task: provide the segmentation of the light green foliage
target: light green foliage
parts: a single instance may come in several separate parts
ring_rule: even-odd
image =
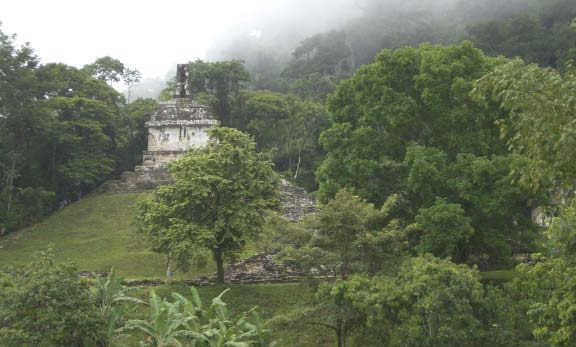
[[[266,210],[274,207],[279,203],[278,180],[271,167],[271,163],[255,152],[255,144],[249,136],[237,130],[226,128],[213,128],[210,132],[214,145],[190,152],[185,158],[169,167],[176,183],[157,189],[151,199],[141,203],[138,214],[140,230],[150,241],[154,250],[166,254],[180,263],[186,262],[194,248],[210,250],[217,264],[218,281],[223,282],[224,278],[223,267],[224,257],[233,257],[244,248],[248,239],[256,237],[261,232]]]
[[[561,258],[550,258],[540,257],[535,265],[522,264],[518,266],[517,271],[519,275],[506,287],[514,301],[511,307],[517,311],[517,316],[528,317],[528,321],[516,322],[516,326],[521,325],[528,333],[528,338],[533,338],[546,346],[561,347],[573,346],[576,342],[576,335],[574,309],[574,303],[576,299],[575,284],[576,275],[574,267]],[[523,331],[517,328],[516,331]]]
[[[561,210],[560,216],[554,218],[550,226],[546,231],[546,234],[550,241],[550,245],[554,251],[559,253],[564,259],[572,265],[576,265],[574,261],[576,254],[576,202],[572,202],[572,204],[567,206],[563,206]]]
[[[419,254],[430,253],[438,257],[450,257],[455,260],[461,260],[466,253],[465,249],[471,236],[473,235],[474,230],[470,224],[470,219],[464,215],[464,211],[460,205],[447,203],[445,199],[438,198],[432,207],[420,209],[418,214],[415,219],[416,223],[411,225],[411,229],[420,232],[419,241],[415,248]]]
[[[361,269],[365,271],[368,275],[374,275],[377,273],[395,273],[400,263],[406,255],[408,250],[408,236],[404,227],[403,228],[398,219],[393,219],[385,226],[380,230],[368,230],[362,237],[358,239],[355,245],[356,251],[360,254],[358,263]]]
[[[98,338],[98,346],[105,347],[111,347],[124,346],[123,342],[128,336],[124,334],[120,334],[119,329],[124,325],[125,315],[128,311],[125,304],[144,304],[144,302],[136,298],[129,296],[128,292],[137,288],[127,288],[122,285],[123,278],[117,277],[113,267],[106,276],[102,276],[94,275],[94,280],[92,292],[104,323],[104,327]]]
[[[286,262],[292,264],[297,264],[302,270],[306,271],[312,268],[320,269],[324,265],[335,272],[338,262],[337,258],[318,247],[315,243],[316,238],[312,230],[305,226],[305,222],[295,223],[289,221],[283,217],[275,214],[270,214],[267,218],[263,235],[258,240],[261,249],[270,254],[274,254],[278,261]]]
[[[576,271],[574,260],[574,232],[576,228],[575,209],[573,204],[562,208],[560,216],[553,219],[552,223],[546,233],[549,239],[548,248],[549,256],[534,253],[532,263],[521,264],[516,269],[516,274],[513,280],[504,287],[504,296],[507,300],[508,309],[500,313],[503,332],[507,331],[515,335],[517,341],[526,341],[535,340],[540,346],[563,347],[573,346],[576,342],[576,316],[574,312],[574,304],[576,300]]]
[[[55,265],[51,251],[45,253],[41,253],[22,271],[6,271],[0,274],[0,345],[7,347],[48,347],[71,346],[90,346],[94,344],[98,333],[103,325],[103,321],[88,287],[88,283],[78,277],[76,268],[70,264]]]
[[[225,289],[231,289],[225,294],[224,299],[230,318],[237,317],[243,313],[251,310],[254,306],[258,307],[257,312],[265,322],[264,327],[269,328],[272,332],[274,340],[281,341],[283,346],[328,346],[334,341],[330,332],[319,330],[317,326],[296,323],[292,325],[285,319],[294,310],[308,307],[314,303],[316,285],[311,282],[301,282],[299,283],[264,284],[230,284],[198,287],[197,289],[205,307]],[[189,285],[175,284],[156,287],[156,292],[159,296],[171,298],[171,292],[177,292],[191,300],[191,291]],[[141,289],[141,297],[148,297],[148,290]]]
[[[562,75],[554,70],[541,68],[536,65],[527,65],[519,58],[499,67],[478,81],[473,92],[475,98],[482,101],[493,100],[511,115],[509,120],[501,120],[500,125],[502,133],[509,138],[508,144],[511,149],[527,157],[531,161],[523,172],[525,180],[534,185],[546,186],[553,182],[562,186],[573,187],[576,181],[576,162],[573,149],[576,144],[574,134],[573,115],[575,111],[576,78],[572,74]]]
[[[336,278],[338,274],[344,280],[353,272],[363,272],[371,274],[381,271],[394,271],[407,249],[406,235],[398,220],[391,218],[397,205],[398,196],[392,196],[382,208],[378,209],[344,188],[337,193],[335,198],[320,208],[319,212],[310,215],[303,221],[297,224],[283,223],[278,221],[274,222],[275,229],[271,236],[271,250],[278,253],[277,258],[286,261],[296,263],[302,270],[307,271],[313,268],[330,270]]]
[[[317,141],[319,135],[327,126],[327,115],[323,105],[310,101],[303,101],[294,97],[268,91],[243,91],[235,101],[234,115],[238,122],[238,128],[254,136],[258,151],[264,152],[275,164],[276,171],[284,173],[289,179],[294,180],[310,190],[315,189],[314,172],[322,156],[322,151]]]
[[[147,337],[140,342],[140,346],[161,347],[177,346],[216,347],[226,346],[247,347],[267,347],[276,345],[270,340],[270,332],[264,329],[254,308],[234,319],[230,318],[226,306],[221,298],[225,291],[213,299],[209,307],[204,307],[196,289],[192,287],[190,300],[177,293],[172,293],[173,301],[163,300],[151,289],[149,299],[149,312],[146,320],[128,320],[123,331],[137,331],[142,333]]]
[[[343,189],[336,194],[335,198],[327,203],[313,218],[310,222],[317,238],[315,241],[316,245],[327,252],[335,253],[337,257],[339,265],[339,272],[342,279],[346,279],[350,275],[351,271],[353,250],[353,245],[356,240],[363,236],[366,230],[366,224],[368,220],[375,211],[373,206],[364,202],[360,197],[356,196],[347,190]]]
[[[428,255],[426,256],[407,259],[400,268],[396,276],[377,276],[371,279],[359,276],[352,277],[349,281],[338,284],[346,288],[346,295],[355,309],[366,316],[365,329],[358,331],[357,339],[363,340],[366,346],[479,346],[482,333],[479,310],[483,295],[483,290],[478,278],[478,272],[463,265],[456,265],[447,260],[442,260]]]

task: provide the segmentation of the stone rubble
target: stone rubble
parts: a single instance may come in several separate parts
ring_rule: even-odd
[[[316,212],[315,201],[304,189],[293,184],[287,180],[283,179],[282,178],[280,186],[280,192],[283,203],[283,216],[292,222],[299,222],[308,214]]]

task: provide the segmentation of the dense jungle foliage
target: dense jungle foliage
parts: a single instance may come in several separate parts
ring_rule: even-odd
[[[142,234],[154,250],[167,256],[167,265],[188,266],[197,253],[208,250],[217,262],[218,282],[224,282],[224,260],[234,259],[251,241],[274,255],[277,261],[295,265],[304,272],[315,293],[314,302],[292,307],[263,324],[253,310],[232,319],[220,295],[206,306],[195,292],[164,298],[151,289],[147,301],[130,295],[114,276],[96,277],[91,287],[70,264],[56,264],[51,254],[42,254],[25,268],[8,268],[0,273],[0,344],[4,346],[251,346],[299,345],[300,341],[275,341],[269,327],[289,331],[308,331],[313,328],[329,333],[337,346],[524,346],[569,347],[576,345],[575,187],[576,79],[573,60],[576,52],[576,9],[570,0],[462,1],[436,13],[427,1],[412,1],[399,8],[388,8],[378,1],[365,1],[362,16],[339,29],[305,38],[287,60],[273,60],[264,47],[249,47],[226,62],[190,61],[188,86],[193,98],[210,107],[222,125],[211,132],[220,145],[194,151],[170,168],[176,182],[157,189],[140,206],[136,217]],[[0,32],[0,234],[38,221],[59,206],[83,196],[104,181],[135,166],[146,143],[145,123],[157,101],[120,95],[110,83],[123,81],[130,90],[140,75],[112,57],[102,57],[80,69],[62,64],[41,64],[30,47],[16,45],[10,35]],[[318,210],[297,223],[290,223],[267,210],[278,206],[277,173],[314,193],[319,202]],[[482,281],[479,269],[515,269],[504,282]]]

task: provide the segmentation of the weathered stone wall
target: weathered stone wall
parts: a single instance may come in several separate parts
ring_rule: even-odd
[[[166,168],[146,169],[141,168],[134,172],[125,172],[120,175],[119,179],[113,180],[109,180],[93,191],[91,194],[110,194],[133,193],[138,193],[151,191],[160,185],[168,184],[172,182],[171,176]]]
[[[165,168],[167,167],[169,163],[177,161],[183,158],[188,152],[186,151],[168,151],[156,152],[144,151],[143,154],[143,164],[137,167],[136,167],[135,171],[141,171]]]
[[[158,151],[158,152],[187,151],[194,148],[199,148],[205,146],[209,141],[209,136],[207,132],[208,127],[204,126],[184,125],[179,126],[148,127],[148,153]]]

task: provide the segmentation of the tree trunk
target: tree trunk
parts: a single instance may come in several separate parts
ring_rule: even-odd
[[[16,174],[16,156],[14,153],[12,159],[10,168],[8,172],[6,183],[8,188],[8,194],[7,198],[6,211],[10,212],[11,208],[13,195],[14,185],[14,181]]]
[[[173,272],[172,271],[171,257],[169,253],[166,257],[166,279],[169,281],[173,280],[172,279]]]
[[[126,104],[130,104],[131,92],[131,86],[133,85],[128,85],[127,96],[127,100]]]
[[[298,176],[301,163],[301,152],[300,154],[299,152],[297,165],[293,179],[294,181],[296,180]]]
[[[336,326],[336,331],[338,347],[345,347],[345,344],[343,334],[343,326],[342,319],[337,319]]]
[[[216,263],[217,267],[217,274],[216,283],[221,284],[225,283],[224,276],[224,268],[223,255],[221,250],[216,248],[213,252],[214,259]]]

